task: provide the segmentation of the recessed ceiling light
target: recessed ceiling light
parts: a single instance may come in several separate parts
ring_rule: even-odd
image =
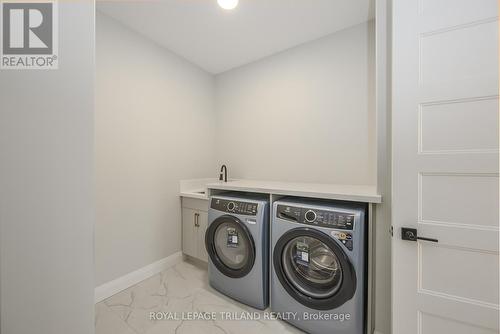
[[[239,0],[217,0],[218,3],[220,7],[227,10],[231,10],[237,7]]]

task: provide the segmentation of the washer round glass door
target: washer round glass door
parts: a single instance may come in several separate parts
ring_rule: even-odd
[[[282,254],[282,262],[285,273],[294,287],[305,294],[315,298],[326,298],[334,294],[338,290],[342,283],[342,270],[339,259],[329,247],[316,238],[308,236],[299,236],[291,240],[286,244]]]
[[[356,288],[356,276],[352,266],[344,250],[331,237],[320,231],[307,228],[298,228],[287,232],[279,239],[274,248],[274,256],[273,260],[275,272],[283,286],[291,296],[302,304],[311,308],[320,310],[333,309],[343,304],[353,296]]]
[[[207,230],[205,237],[206,248],[212,262],[217,268],[220,271],[227,276],[234,278],[239,278],[248,274],[252,269],[255,259],[255,249],[253,239],[248,229],[238,218],[229,215],[225,215],[216,219],[212,222]]]

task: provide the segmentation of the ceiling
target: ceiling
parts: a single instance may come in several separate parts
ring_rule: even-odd
[[[241,0],[237,8],[231,11],[224,10],[218,6],[216,0],[179,0],[121,1],[98,1],[98,9],[161,45],[211,73],[217,74],[260,59],[306,42],[314,40],[345,28],[371,19],[374,15],[373,0]]]

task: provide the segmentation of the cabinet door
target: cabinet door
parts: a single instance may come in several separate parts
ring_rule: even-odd
[[[195,225],[196,221],[196,217],[197,211],[192,209],[182,208],[182,249],[183,253],[190,256],[197,257],[198,228]]]
[[[197,257],[201,260],[207,262],[208,260],[208,254],[206,250],[205,243],[205,234],[207,229],[208,221],[208,216],[207,212],[200,211],[196,212],[199,214],[198,219],[198,225],[199,223],[197,237],[198,235],[198,253]]]

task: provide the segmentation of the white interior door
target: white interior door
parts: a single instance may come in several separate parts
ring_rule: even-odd
[[[392,253],[393,275],[393,334],[400,334],[488,334],[499,333],[499,280],[498,233],[499,229],[498,164],[498,23],[497,0],[393,0],[393,202],[393,220],[394,232]],[[401,227],[415,227],[419,236],[438,239],[438,243],[419,240],[415,242],[401,240]]]

